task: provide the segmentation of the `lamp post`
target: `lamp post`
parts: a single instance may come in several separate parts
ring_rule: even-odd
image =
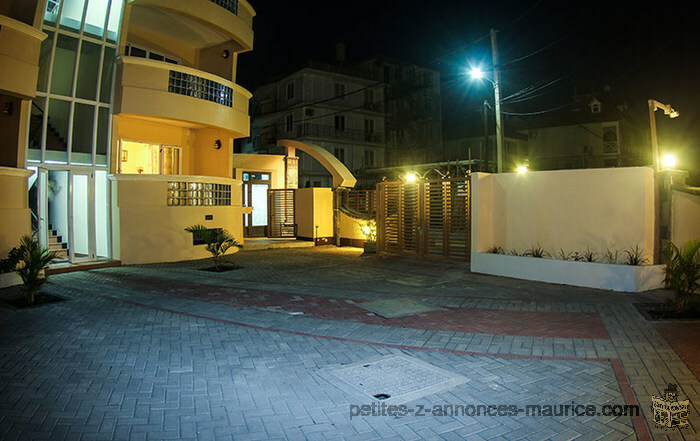
[[[476,79],[484,79],[491,83],[494,89],[494,94],[496,126],[496,141],[497,149],[496,154],[497,158],[497,172],[502,174],[503,168],[503,135],[500,92],[500,79],[499,58],[497,44],[496,33],[496,29],[491,29],[490,33],[491,39],[492,56],[494,73],[493,74],[493,80],[487,78],[479,68],[471,68],[470,75]]]
[[[675,118],[679,116],[679,112],[673,109],[670,104],[664,104],[655,100],[648,100],[651,134],[652,155],[654,178],[654,242],[653,263],[656,264],[660,263],[660,199],[659,176],[660,167],[657,132],[655,113],[656,110],[661,109],[671,118]]]

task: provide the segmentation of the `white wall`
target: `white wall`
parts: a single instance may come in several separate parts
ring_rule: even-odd
[[[681,246],[691,239],[700,238],[700,196],[678,191],[673,191],[672,198],[673,202],[672,227],[672,240],[674,244]]]
[[[472,252],[485,252],[493,246],[500,246],[507,250],[516,249],[522,252],[534,245],[539,245],[554,254],[561,248],[568,251],[585,251],[587,247],[596,252],[602,252],[613,246],[618,250],[638,246],[644,249],[646,257],[651,260],[653,245],[654,210],[653,201],[653,170],[648,167],[593,169],[529,172],[524,174],[508,173],[497,175],[478,173],[472,175]]]

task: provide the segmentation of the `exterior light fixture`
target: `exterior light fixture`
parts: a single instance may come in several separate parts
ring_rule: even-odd
[[[483,79],[484,77],[483,71],[478,67],[474,67],[469,71],[469,75],[474,79]]]
[[[410,172],[405,175],[405,181],[411,183],[415,182],[418,178],[417,174],[412,172]]]
[[[662,165],[664,169],[670,169],[675,168],[676,164],[676,159],[675,155],[671,154],[668,154],[663,156],[662,161]]]
[[[524,165],[522,165],[517,167],[517,173],[522,174],[527,173],[528,171],[528,167]]]

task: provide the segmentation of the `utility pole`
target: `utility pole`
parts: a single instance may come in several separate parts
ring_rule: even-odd
[[[491,172],[490,165],[489,165],[491,157],[491,151],[488,146],[489,142],[488,125],[488,107],[489,105],[487,100],[484,100],[483,107],[484,139],[480,151],[480,164],[479,171],[482,172],[486,171]],[[486,154],[489,158],[484,162]],[[486,167],[483,167],[485,163]]]
[[[503,130],[501,117],[500,88],[500,67],[497,44],[496,29],[491,29],[490,34],[491,38],[492,58],[494,73],[494,81],[493,81],[495,100],[496,133],[497,153],[497,172],[502,174],[503,168]]]

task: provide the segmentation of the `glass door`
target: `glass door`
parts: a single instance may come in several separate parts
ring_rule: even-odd
[[[95,244],[94,211],[94,175],[91,173],[71,171],[70,217],[71,237],[70,246],[70,257],[72,262],[90,260],[96,260]]]
[[[267,195],[270,184],[270,173],[255,173],[245,172],[243,175],[243,198],[244,206],[252,207],[252,213],[244,215],[244,237],[266,237],[268,234],[267,228],[268,224],[268,202]]]

